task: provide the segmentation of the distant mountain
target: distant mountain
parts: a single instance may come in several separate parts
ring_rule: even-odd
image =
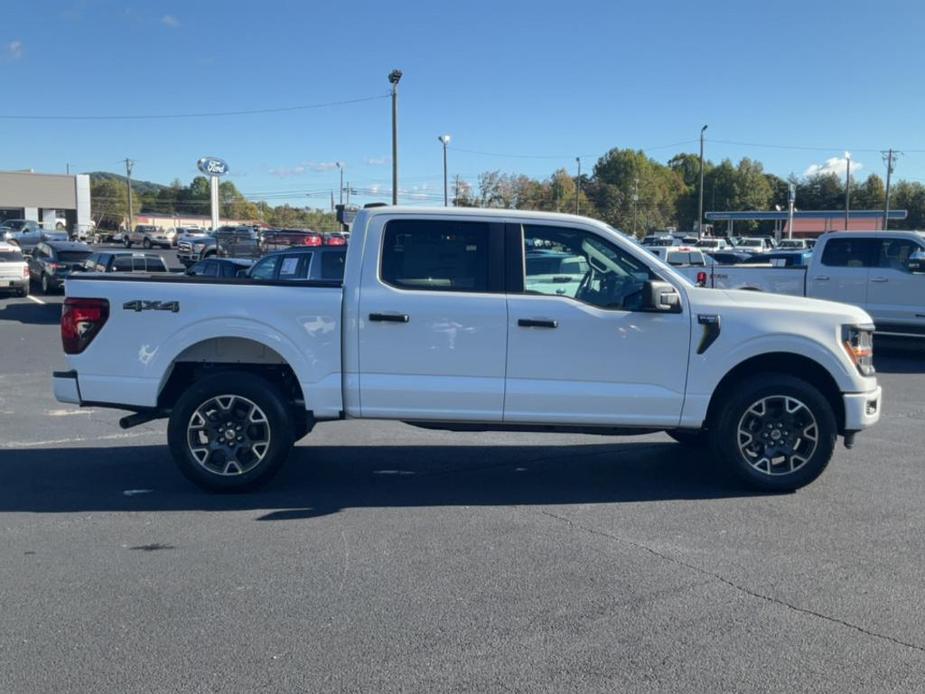
[[[151,193],[156,194],[169,186],[147,181],[132,179],[132,184],[133,192],[142,195]],[[90,172],[91,183],[108,180],[125,183],[126,176],[109,172],[97,172]]]

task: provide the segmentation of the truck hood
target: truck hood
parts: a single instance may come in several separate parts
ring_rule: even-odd
[[[790,312],[804,316],[813,315],[815,320],[841,324],[873,324],[873,320],[867,312],[856,306],[837,302],[756,291],[740,290],[725,290],[705,288],[695,288],[692,298],[695,306],[698,310],[707,309],[719,311],[726,309],[785,312]]]

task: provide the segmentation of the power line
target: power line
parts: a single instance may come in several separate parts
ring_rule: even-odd
[[[353,99],[306,105],[244,110],[211,112],[160,114],[130,114],[108,115],[62,115],[34,114],[30,115],[18,114],[0,114],[0,119],[7,120],[71,120],[94,121],[123,120],[158,120],[192,118],[204,118],[279,113],[308,110],[366,102],[388,98],[388,94]]]
[[[807,146],[795,145],[786,145],[766,143],[758,143],[716,139],[708,139],[710,143],[726,144],[731,145],[751,147],[790,150],[832,152],[843,151],[877,153],[882,151],[878,148],[834,147]],[[905,152],[925,152],[925,149],[904,149]]]

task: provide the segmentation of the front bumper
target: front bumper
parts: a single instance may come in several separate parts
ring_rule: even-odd
[[[882,406],[882,388],[878,385],[874,390],[862,393],[847,393],[843,395],[845,418],[845,431],[851,432],[863,430],[877,423],[880,419]]]
[[[77,375],[77,371],[53,372],[53,391],[57,401],[63,403],[81,405],[81,400]]]

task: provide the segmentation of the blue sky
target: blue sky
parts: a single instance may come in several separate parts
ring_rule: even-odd
[[[914,2],[719,2],[545,2],[275,2],[190,0],[183,2],[5,0],[0,33],[0,115],[139,115],[261,109],[326,103],[386,95],[388,71],[400,67],[400,186],[406,202],[421,203],[442,194],[441,132],[452,134],[449,170],[474,183],[478,173],[491,168],[543,177],[562,165],[573,171],[577,154],[589,170],[597,156],[614,146],[641,148],[660,161],[679,151],[696,151],[699,127],[707,122],[707,156],[711,159],[754,157],[778,175],[799,174],[850,151],[858,175],[883,172],[879,149],[903,149],[895,175],[925,181],[925,139],[922,135],[925,5]],[[158,120],[0,120],[0,168],[58,171],[120,170],[119,159],[134,158],[136,178],[165,182],[196,176],[195,160],[208,153],[228,160],[236,186],[251,198],[326,206],[329,190],[339,185],[334,161],[345,161],[348,181],[359,189],[390,189],[390,102],[383,98],[353,104],[271,114]]]

